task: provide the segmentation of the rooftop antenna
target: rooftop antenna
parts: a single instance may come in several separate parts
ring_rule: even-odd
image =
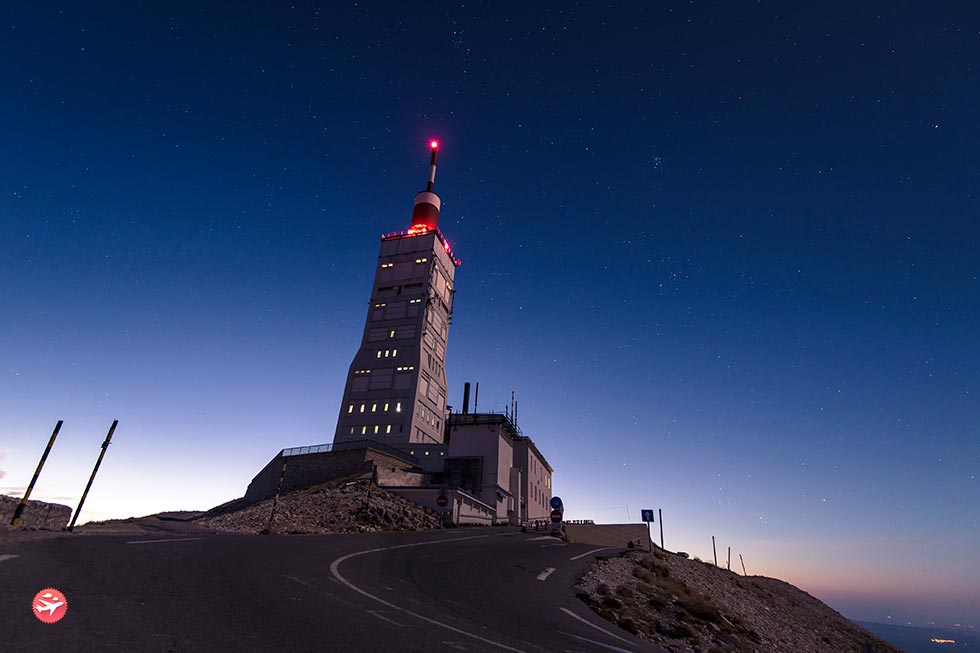
[[[431,152],[429,176],[426,189],[416,194],[410,230],[417,230],[423,232],[436,229],[441,205],[441,200],[433,190],[436,171],[436,167],[439,144],[438,140],[432,139],[429,144]]]
[[[478,408],[479,386],[479,382],[476,382],[475,390],[474,405],[474,413],[478,413],[477,406]]]

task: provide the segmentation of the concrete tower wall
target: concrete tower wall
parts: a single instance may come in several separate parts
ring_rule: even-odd
[[[453,282],[456,264],[437,230],[423,230],[420,234],[412,231],[383,237],[361,345],[350,366],[336,431],[333,442],[372,439],[392,445],[443,444],[447,391],[445,362],[454,289]]]

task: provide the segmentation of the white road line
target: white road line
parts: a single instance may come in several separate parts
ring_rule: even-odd
[[[404,627],[406,625],[395,621],[385,616],[378,611],[374,610],[368,610],[367,612],[371,614],[384,621],[388,622],[392,624],[400,627]]]
[[[153,540],[145,540],[131,541],[125,543],[127,544],[143,544],[154,543],[175,542],[186,541],[199,540],[204,539],[199,537],[194,537],[190,538],[169,538]]]
[[[556,631],[562,634],[572,637],[581,641],[587,642],[619,653],[633,653],[632,651],[616,646],[603,643],[598,641],[561,631]]]
[[[601,547],[573,557],[569,560],[573,561],[593,554],[610,548],[612,547]]]
[[[499,648],[517,653],[525,653],[520,650],[449,625],[399,606],[372,594],[348,581],[339,571],[340,565],[347,560],[361,555],[397,549],[484,538],[490,535],[480,535],[461,538],[444,539],[366,550],[342,556],[331,563],[330,570],[335,578],[350,589],[377,602],[426,622],[465,636]]]
[[[0,562],[7,560],[12,559],[19,557],[18,555],[14,554],[0,554]]]
[[[544,581],[556,570],[553,567],[549,567],[537,575],[536,579],[540,581]]]
[[[559,607],[561,611],[584,624],[589,626],[615,639],[623,642],[627,644],[631,644],[630,642],[584,619],[565,607]]]

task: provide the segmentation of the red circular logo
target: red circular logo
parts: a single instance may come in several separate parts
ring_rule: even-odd
[[[54,623],[63,618],[67,610],[67,601],[63,593],[56,589],[52,588],[46,588],[37,593],[32,604],[32,610],[35,616],[41,621],[47,623]]]

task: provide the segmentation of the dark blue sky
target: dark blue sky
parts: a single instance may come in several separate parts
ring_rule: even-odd
[[[731,3],[452,5],[362,3],[348,7],[271,4],[252,7],[102,6],[3,10],[0,79],[0,355],[0,492],[24,488],[54,420],[67,420],[38,495],[75,502],[107,424],[120,418],[116,444],[89,501],[90,518],[211,505],[240,495],[251,476],[281,447],[330,441],[349,362],[358,345],[381,233],[407,227],[414,193],[424,186],[428,138],[440,138],[441,227],[462,259],[447,367],[456,405],[463,380],[481,382],[480,408],[501,409],[517,389],[522,424],[556,467],[555,487],[573,516],[609,521],[635,519],[640,507],[664,508],[669,546],[708,556],[711,534],[745,556],[751,571],[785,577],[857,618],[980,622],[980,345],[980,228],[979,13],[962,5]]]

